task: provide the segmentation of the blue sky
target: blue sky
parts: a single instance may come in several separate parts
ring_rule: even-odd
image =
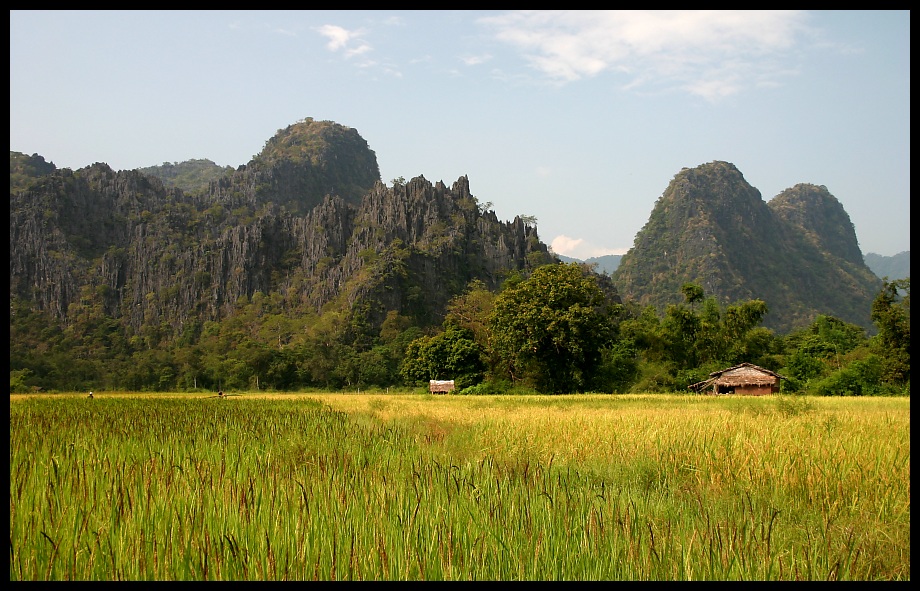
[[[383,181],[420,176],[449,185],[466,174],[473,194],[506,221],[520,214],[536,217],[539,237],[558,253],[578,258],[625,253],[676,173],[717,159],[732,162],[767,201],[798,182],[825,185],[849,213],[863,251],[891,256],[910,248],[910,11],[571,11],[10,11],[10,151],[41,155],[61,168],[77,169],[101,161],[118,170],[203,158],[234,167],[247,163],[278,130],[307,117],[353,126],[376,153]]]

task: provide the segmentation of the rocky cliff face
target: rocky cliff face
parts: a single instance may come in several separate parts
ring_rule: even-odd
[[[682,302],[681,284],[699,283],[707,293],[726,303],[752,299],[764,300],[770,310],[763,324],[782,333],[809,324],[817,314],[828,314],[871,329],[870,304],[882,285],[863,261],[852,223],[838,201],[823,187],[801,184],[787,190],[766,204],[757,190],[749,185],[733,164],[715,161],[677,174],[654,206],[649,221],[637,235],[632,249],[624,256],[613,278],[621,296],[663,310],[668,304]]]
[[[113,170],[102,162],[76,171],[58,169],[40,157],[11,153],[10,228],[10,299],[49,313],[66,325],[75,314],[106,316],[136,334],[154,327],[168,327],[174,334],[230,314],[238,302],[267,295],[279,311],[294,315],[336,310],[358,318],[372,332],[392,310],[422,325],[439,324],[447,302],[476,278],[494,290],[507,273],[555,260],[530,226],[519,218],[505,223],[479,205],[465,176],[448,186],[419,177],[389,187],[380,181],[375,155],[353,128],[308,119],[279,131],[249,163],[188,190],[165,186],[156,174]],[[841,205],[824,187],[802,184],[787,190],[767,204],[731,163],[714,162],[679,172],[656,203],[647,223],[605,287],[613,296],[660,308],[682,301],[680,286],[693,281],[725,303],[762,298],[770,308],[764,324],[780,332],[809,324],[817,314],[828,314],[871,329],[870,307],[882,284],[863,262],[853,227]]]
[[[506,272],[552,259],[534,230],[519,219],[501,223],[492,212],[481,212],[464,176],[449,187],[419,177],[389,188],[380,181],[375,157],[356,131],[326,122],[305,121],[280,131],[249,164],[209,184],[208,191],[189,194],[165,187],[160,180],[136,171],[114,171],[103,163],[75,171],[40,169],[14,191],[11,178],[10,217],[10,294],[65,321],[76,310],[92,310],[113,317],[137,333],[145,326],[167,324],[179,335],[186,324],[222,319],[241,298],[272,294],[288,312],[319,312],[328,306],[362,315],[369,326],[378,326],[392,309],[423,324],[440,322],[446,302],[477,278],[495,289]]]

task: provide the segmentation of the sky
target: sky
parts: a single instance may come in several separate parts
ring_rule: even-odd
[[[536,219],[539,238],[559,254],[581,259],[627,252],[676,173],[716,160],[732,162],[766,202],[799,182],[823,185],[839,200],[854,226],[862,252],[891,256],[910,249],[910,11],[223,11],[10,11],[10,151],[40,155],[60,168],[78,169],[102,161],[118,171],[201,158],[235,168],[250,161],[277,131],[306,118],[332,121],[356,129],[376,155],[383,182],[422,177],[449,185],[466,175],[473,195],[507,222],[522,214]]]

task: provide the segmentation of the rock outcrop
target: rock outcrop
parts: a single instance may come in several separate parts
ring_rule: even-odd
[[[391,309],[425,324],[440,322],[447,301],[476,279],[495,289],[507,272],[553,259],[533,228],[519,219],[501,223],[492,211],[482,211],[465,176],[449,186],[420,177],[388,187],[380,181],[376,158],[354,129],[309,119],[280,131],[251,162],[209,184],[208,191],[187,194],[139,171],[115,171],[101,162],[77,171],[33,167],[14,191],[11,173],[10,220],[10,294],[66,322],[70,314],[91,310],[109,316],[137,333],[146,325],[168,325],[178,335],[187,324],[221,320],[242,298],[273,294],[287,312],[319,313],[329,306],[365,316],[362,321],[377,327]]]

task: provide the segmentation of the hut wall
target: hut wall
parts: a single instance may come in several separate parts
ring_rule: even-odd
[[[755,396],[768,395],[774,392],[773,386],[769,385],[746,385],[744,386],[739,386],[735,387],[735,394],[742,395],[751,395]]]

